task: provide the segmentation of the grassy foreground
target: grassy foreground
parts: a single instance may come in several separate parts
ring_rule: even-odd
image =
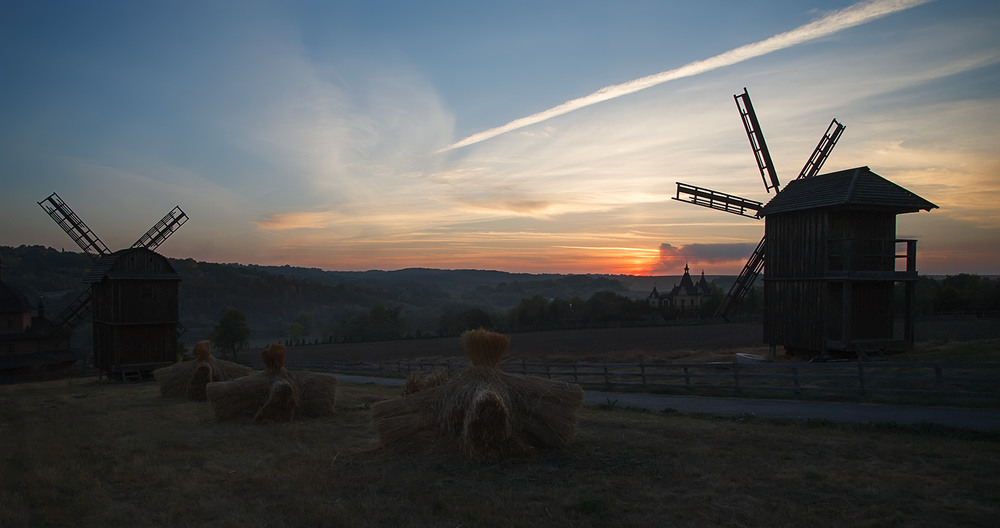
[[[345,383],[340,389],[336,417],[285,424],[216,423],[208,404],[162,399],[155,384],[112,384],[87,378],[0,386],[0,526],[211,526],[215,527],[354,526],[736,526],[885,527],[992,526],[1000,516],[1000,437],[939,429],[773,423],[751,418],[733,420],[617,409],[583,408],[576,441],[569,449],[538,452],[533,457],[498,463],[472,463],[443,452],[391,453],[379,450],[368,407],[374,402],[396,396],[398,389]]]

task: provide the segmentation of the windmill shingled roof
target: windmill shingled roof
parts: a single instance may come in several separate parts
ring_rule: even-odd
[[[758,216],[801,210],[838,206],[863,206],[867,208],[883,209],[903,213],[934,209],[936,205],[872,172],[869,167],[865,166],[801,179],[793,180],[759,211]]]
[[[165,257],[162,256],[149,249],[140,247],[138,248],[127,248],[109,254],[103,255],[85,275],[83,281],[85,283],[95,283],[100,282],[106,277],[119,279],[123,278],[138,279],[142,278],[153,279],[174,279],[179,280],[179,276],[167,260],[165,272],[152,274],[127,271],[122,271],[115,273],[113,277],[111,275],[120,258],[130,253],[150,253],[166,261]]]

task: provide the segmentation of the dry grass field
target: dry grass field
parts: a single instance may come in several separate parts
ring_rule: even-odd
[[[389,527],[526,526],[648,526],[887,527],[994,526],[1000,515],[1000,437],[945,429],[770,422],[751,417],[725,419],[596,407],[583,408],[575,442],[568,449],[540,451],[529,457],[497,463],[474,463],[446,452],[387,452],[378,448],[369,409],[374,402],[397,396],[397,388],[342,383],[335,417],[278,424],[214,422],[209,404],[163,399],[155,384],[102,383],[91,377],[0,386],[0,526],[78,527],[154,526],[270,527],[327,526]]]

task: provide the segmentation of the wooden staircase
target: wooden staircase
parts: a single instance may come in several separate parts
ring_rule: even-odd
[[[763,270],[766,244],[766,238],[762,238],[760,242],[748,260],[723,302],[715,312],[715,316],[720,316],[728,320],[729,318],[752,288],[754,282]]]

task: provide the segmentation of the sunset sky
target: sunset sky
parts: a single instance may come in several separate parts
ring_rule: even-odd
[[[158,250],[167,256],[208,261],[318,267],[330,270],[392,270],[411,267],[492,269],[517,272],[679,274],[685,265],[711,275],[737,273],[763,233],[763,222],[671,201],[678,180],[767,202],[765,191],[732,96],[748,88],[782,184],[795,177],[834,116],[848,127],[822,172],[864,166],[938,205],[940,209],[898,216],[897,236],[918,239],[918,268],[922,274],[1000,273],[1000,2],[972,0],[690,2],[670,1],[280,1],[0,2],[0,245],[36,244],[80,250],[36,203],[56,191],[112,249],[126,247],[177,204],[191,220]]]

